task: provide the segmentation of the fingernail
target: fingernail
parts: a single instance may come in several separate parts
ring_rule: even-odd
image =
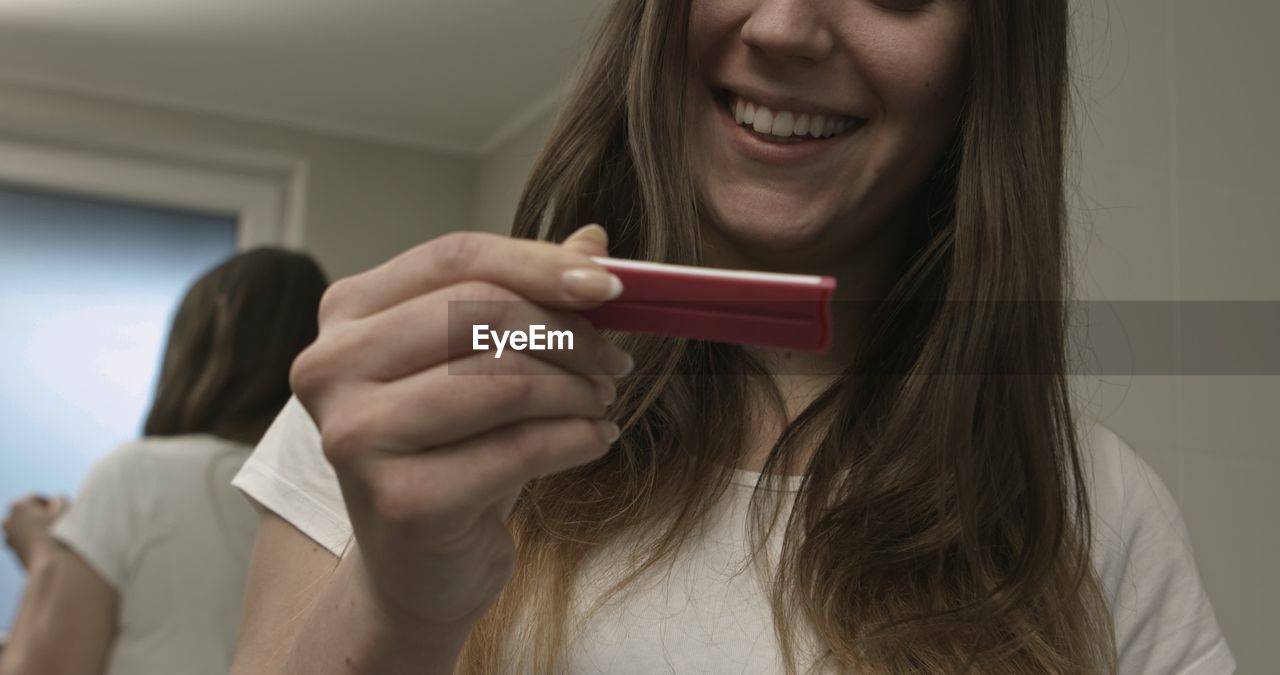
[[[600,224],[588,224],[576,230],[564,240],[567,242],[581,237],[588,236],[597,239],[603,242],[607,242],[608,235],[606,230]]]
[[[615,377],[622,377],[634,371],[634,361],[628,353],[620,348],[610,343],[605,346],[599,355],[599,365],[602,371]]]
[[[598,423],[601,431],[608,443],[613,444],[620,436],[620,429],[616,423],[606,420]]]
[[[601,402],[606,406],[610,405],[617,400],[617,393],[616,386],[611,382],[600,382],[596,385]]]
[[[621,295],[623,289],[621,281],[616,275],[603,270],[587,268],[578,268],[565,271],[562,275],[562,285],[566,293],[573,299],[595,301],[606,301],[614,299]]]

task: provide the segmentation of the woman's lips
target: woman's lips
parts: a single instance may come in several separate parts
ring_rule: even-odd
[[[865,123],[861,118],[818,115],[788,111],[776,111],[754,103],[727,91],[712,94],[712,100],[727,131],[731,145],[748,158],[765,163],[790,164],[807,162],[826,153],[857,134]]]

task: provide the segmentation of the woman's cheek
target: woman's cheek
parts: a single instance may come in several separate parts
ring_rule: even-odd
[[[860,69],[876,92],[886,113],[901,113],[924,106],[936,106],[955,99],[955,93],[962,88],[968,41],[968,3],[940,0],[933,12],[922,17],[906,19],[874,10],[863,13],[844,35],[846,44],[859,46],[849,52],[860,62]]]
[[[743,3],[738,0],[725,0],[721,2],[702,0],[695,0],[691,5],[689,18],[688,49],[693,65],[705,60],[716,47],[732,37],[734,26],[745,22],[747,11],[740,7]]]

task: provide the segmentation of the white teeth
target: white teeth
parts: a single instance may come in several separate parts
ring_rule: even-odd
[[[771,135],[782,137],[789,137],[792,135],[794,126],[794,117],[792,112],[784,111],[777,114],[774,119],[771,132],[770,130]]]
[[[808,134],[810,122],[810,116],[806,113],[801,113],[795,120],[793,131],[794,134],[798,136],[803,136]]]
[[[818,138],[823,136],[825,131],[826,118],[822,115],[815,115],[811,118],[810,125],[809,135],[814,138]]]
[[[772,111],[762,106],[757,106],[755,118],[753,122],[753,127],[756,132],[764,134],[770,133],[773,127],[774,117]]]
[[[796,113],[789,111],[776,112],[766,107],[735,96],[732,101],[731,112],[738,124],[751,127],[755,132],[783,138],[794,136],[808,136],[815,139],[824,138],[843,133],[855,125],[855,121],[851,118],[829,117],[820,114]]]

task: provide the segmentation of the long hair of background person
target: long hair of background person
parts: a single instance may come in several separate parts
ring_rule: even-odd
[[[148,437],[203,433],[249,444],[255,443],[291,395],[288,374],[294,357],[315,339],[318,333],[316,308],[327,286],[326,277],[316,262],[306,255],[279,249],[259,248],[235,256],[203,275],[188,291],[174,316],[154,401],[143,430]]]
[[[329,282],[319,265],[305,254],[273,248],[258,248],[232,257],[201,276],[186,293],[175,314],[165,351],[155,399],[145,421],[144,434],[148,436],[207,434],[249,445],[255,445],[291,395],[289,373],[293,360],[318,334],[317,307]],[[218,488],[211,463],[205,487],[212,496]],[[224,537],[231,539],[222,514],[215,514]],[[221,503],[211,496],[209,503]]]

